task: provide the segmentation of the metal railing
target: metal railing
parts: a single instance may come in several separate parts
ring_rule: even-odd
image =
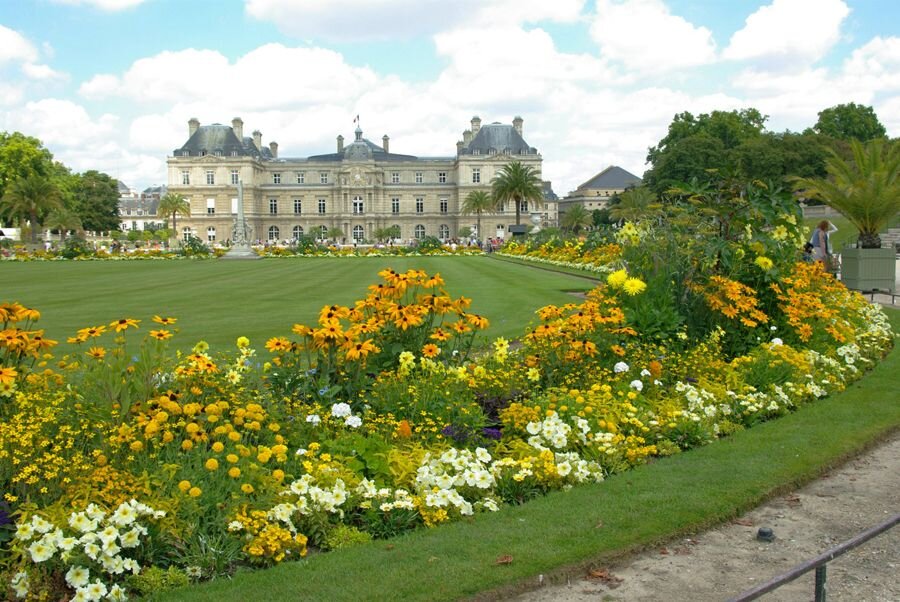
[[[787,572],[740,594],[736,597],[729,599],[729,602],[743,602],[756,599],[765,594],[772,591],[810,571],[815,570],[815,602],[826,602],[826,567],[827,563],[897,525],[900,521],[900,512],[887,520],[830,549],[816,557],[798,565]]]

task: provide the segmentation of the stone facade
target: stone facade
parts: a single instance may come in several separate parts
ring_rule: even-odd
[[[566,210],[575,205],[582,205],[590,212],[595,210],[608,208],[610,202],[615,196],[623,193],[627,189],[636,187],[642,184],[641,178],[617,166],[609,166],[598,173],[563,198],[559,200],[558,207],[559,214],[565,214]]]
[[[475,230],[476,216],[460,213],[466,195],[473,190],[489,190],[493,175],[505,164],[516,159],[541,171],[542,156],[522,139],[522,119],[517,117],[510,126],[494,122],[483,126],[476,116],[457,144],[455,156],[421,157],[394,153],[387,135],[379,146],[364,138],[359,126],[350,145],[339,135],[334,153],[298,158],[279,158],[277,142],[264,146],[260,131],[244,138],[242,120],[236,117],[230,126],[215,124],[203,127],[195,118],[189,121],[189,140],[168,159],[168,192],[181,194],[191,202],[191,217],[178,219],[179,237],[195,236],[210,243],[230,240],[237,212],[238,182],[242,182],[244,215],[251,229],[250,239],[266,241],[292,240],[301,234],[347,242],[376,240],[378,231],[397,226],[401,242],[431,236],[445,239],[456,238],[464,226]],[[478,238],[503,237],[514,220],[515,210],[511,205],[501,212],[481,215],[483,231]],[[529,210],[539,210],[544,223],[555,223],[555,202],[549,202],[541,208],[529,207],[523,213],[523,224],[529,220]]]

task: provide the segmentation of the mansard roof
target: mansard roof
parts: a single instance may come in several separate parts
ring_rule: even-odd
[[[513,126],[494,122],[481,127],[476,135],[463,150],[463,154],[473,154],[477,150],[479,154],[491,154],[491,151],[498,154],[506,153],[511,154],[536,154],[536,149],[532,149]]]
[[[377,162],[390,161],[415,161],[420,158],[410,155],[398,154],[386,152],[382,147],[375,144],[369,140],[361,137],[361,130],[358,139],[345,147],[342,151],[328,154],[310,156],[307,160],[311,162],[316,161],[350,161],[359,160],[364,161],[369,160],[373,160]]]
[[[261,150],[256,147],[252,138],[246,137],[241,140],[236,136],[232,127],[219,124],[199,126],[183,146],[175,151],[175,156],[201,156],[205,155],[232,156],[250,156],[260,158],[272,158],[271,152],[267,146]]]
[[[643,179],[617,166],[609,166],[578,187],[578,190],[589,189],[622,190],[632,187],[641,185]]]

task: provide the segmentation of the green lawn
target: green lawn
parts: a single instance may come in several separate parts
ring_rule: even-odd
[[[900,428],[900,405],[896,397],[900,350],[896,349],[870,374],[841,393],[806,406],[790,415],[755,427],[699,449],[660,460],[596,484],[558,492],[517,507],[397,538],[312,557],[300,563],[286,563],[269,570],[250,572],[153,597],[161,601],[216,602],[256,599],[287,600],[422,600],[494,599],[517,590],[523,583],[534,584],[539,573],[556,580],[570,573],[581,574],[586,566],[601,566],[610,559],[735,517],[772,496],[817,477],[831,467]],[[894,330],[900,329],[900,312],[890,311]]]
[[[322,306],[331,303],[348,304],[366,295],[368,286],[380,281],[377,273],[388,266],[400,272],[413,268],[443,275],[450,295],[472,297],[471,311],[487,316],[491,323],[487,336],[520,337],[536,309],[547,304],[561,304],[577,300],[565,291],[592,289],[591,282],[574,276],[549,272],[482,257],[410,257],[406,258],[296,258],[249,261],[188,261],[0,262],[0,301],[17,301],[43,313],[38,326],[45,329],[47,337],[60,341],[57,356],[72,349],[64,341],[80,328],[107,323],[125,317],[142,319],[145,332],[151,325],[149,321],[154,314],[177,317],[180,334],[173,342],[180,348],[189,348],[199,340],[206,340],[215,350],[232,344],[239,335],[248,336],[257,348],[273,335],[289,335],[292,324],[314,322]]]

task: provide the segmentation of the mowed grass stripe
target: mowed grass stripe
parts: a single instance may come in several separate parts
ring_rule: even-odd
[[[803,407],[795,413],[739,433],[704,447],[654,462],[595,485],[577,487],[568,492],[557,492],[520,506],[433,529],[418,531],[388,542],[381,541],[351,549],[314,556],[301,563],[287,563],[269,570],[242,574],[162,595],[160,601],[213,602],[262,598],[285,600],[390,600],[431,601],[469,598],[494,599],[518,589],[523,580],[533,584],[535,575],[559,576],[732,518],[771,497],[810,480],[900,428],[900,404],[896,395],[900,355],[896,348],[870,374],[841,393]],[[900,330],[900,311],[890,311],[894,332]],[[503,555],[512,557],[510,564],[496,562]]]
[[[271,336],[288,335],[294,322],[314,323],[323,304],[348,304],[366,295],[368,286],[380,282],[377,273],[388,266],[400,272],[413,268],[443,274],[449,294],[473,298],[471,311],[485,315],[492,322],[486,336],[517,338],[534,318],[534,311],[545,304],[562,304],[575,300],[563,291],[590,289],[590,284],[577,278],[489,260],[484,257],[398,257],[390,258],[299,258],[247,261],[29,262],[0,262],[0,301],[18,301],[43,313],[37,326],[46,330],[46,336],[60,341],[57,355],[73,349],[64,342],[80,328],[108,323],[123,317],[142,318],[145,331],[153,325],[148,320],[155,314],[178,317],[179,336],[172,343],[183,350],[200,340],[208,341],[215,351],[231,345],[238,336],[248,336],[258,348]]]

